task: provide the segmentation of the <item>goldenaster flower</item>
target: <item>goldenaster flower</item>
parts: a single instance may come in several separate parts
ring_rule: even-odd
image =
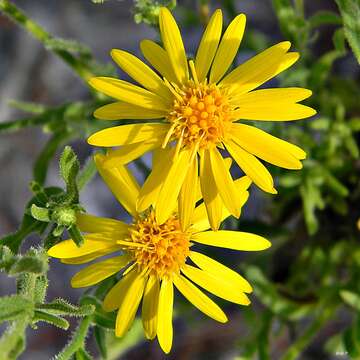
[[[118,220],[98,217],[86,214],[78,214],[77,223],[81,230],[85,232],[83,245],[79,248],[70,238],[55,245],[47,252],[50,256],[60,258],[62,262],[69,264],[81,264],[89,262],[102,256],[117,253],[117,256],[92,264],[78,272],[71,280],[72,286],[77,288],[94,285],[115,274],[120,273],[121,278],[105,297],[103,303],[103,308],[109,312],[118,309],[115,333],[118,337],[123,336],[130,327],[142,299],[142,320],[145,334],[148,339],[153,339],[157,336],[160,345],[166,354],[171,350],[173,336],[172,321],[174,286],[195,306],[205,314],[220,322],[227,322],[227,317],[219,306],[195,285],[217,296],[237,304],[248,305],[250,301],[246,294],[252,291],[250,284],[240,275],[220,263],[197,251],[196,243],[243,251],[257,251],[267,249],[270,245],[269,241],[260,236],[250,233],[231,231],[205,231],[210,227],[203,202],[196,208],[187,228],[183,230],[180,226],[177,211],[173,208],[170,216],[161,224],[157,220],[153,206],[141,213],[136,212],[136,200],[139,195],[140,187],[130,172],[123,165],[110,169],[103,168],[107,157],[98,154],[95,159],[99,172],[115,196],[133,218],[132,224],[127,224]],[[246,202],[248,195],[247,189],[251,181],[245,176],[235,181],[235,186],[240,197],[240,207]],[[220,211],[223,219],[230,215],[224,206]],[[189,258],[195,266],[188,264]]]
[[[88,140],[89,144],[107,147],[122,146],[111,153],[107,166],[131,161],[148,151],[161,147],[168,149],[161,166],[153,169],[153,176],[161,187],[157,203],[157,218],[160,223],[165,221],[174,207],[184,183],[190,192],[195,185],[199,163],[201,188],[212,229],[218,229],[220,222],[217,209],[219,202],[223,202],[232,215],[239,217],[240,197],[218,149],[226,149],[245,174],[259,187],[268,193],[276,193],[272,177],[266,168],[258,158],[287,169],[302,169],[301,160],[307,156],[302,149],[252,126],[237,121],[242,120],[287,121],[310,117],[316,113],[314,109],[297,103],[311,96],[311,91],[303,88],[273,88],[254,90],[295,63],[300,56],[297,52],[288,52],[291,44],[286,41],[273,46],[228,72],[238,50],[244,33],[246,17],[242,13],[233,20],[222,35],[222,10],[217,10],[212,16],[202,38],[194,60],[188,61],[179,29],[169,9],[161,8],[159,22],[163,47],[150,40],[141,41],[141,50],[145,58],[156,71],[134,56],[122,50],[114,50],[110,53],[115,62],[141,86],[135,85],[125,81],[106,77],[91,78],[89,84],[97,90],[118,100],[95,111],[95,117],[108,120],[135,119],[138,123],[107,128],[92,135]],[[181,207],[180,219],[191,217],[195,202],[187,201],[187,205]],[[142,208],[152,201],[152,192],[146,186],[141,196]],[[159,119],[155,122],[148,122],[148,119]]]

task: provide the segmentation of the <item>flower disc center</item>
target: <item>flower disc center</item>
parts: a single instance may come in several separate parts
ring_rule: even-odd
[[[200,148],[206,147],[212,144],[216,145],[221,142],[232,120],[232,112],[226,96],[215,84],[197,83],[193,81],[189,81],[188,85],[181,89],[177,89],[177,95],[174,101],[173,108],[167,119],[174,125],[173,136],[185,145],[196,145]]]
[[[150,274],[157,275],[159,278],[170,275],[175,272],[179,272],[186,259],[189,254],[189,245],[190,247],[189,235],[181,230],[179,220],[174,216],[170,217],[165,223],[159,225],[156,220],[154,211],[151,211],[147,216],[135,222],[130,230],[130,237],[133,242],[140,243],[145,246],[134,249],[134,255],[135,261],[141,270],[149,271]]]

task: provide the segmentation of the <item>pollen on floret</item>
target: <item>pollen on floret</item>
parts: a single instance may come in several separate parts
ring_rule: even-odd
[[[136,221],[132,226],[130,230],[130,241],[144,245],[133,250],[134,260],[140,270],[155,275],[159,278],[168,277],[175,273],[179,273],[181,268],[184,264],[189,254],[190,240],[190,235],[181,230],[180,223],[176,216],[171,216],[164,224],[158,224],[154,210],[150,212]]]

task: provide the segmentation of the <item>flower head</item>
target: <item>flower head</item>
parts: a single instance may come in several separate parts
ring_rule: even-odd
[[[100,173],[113,193],[133,218],[132,223],[128,224],[118,220],[98,217],[92,215],[78,213],[77,224],[84,233],[84,244],[79,248],[70,238],[55,245],[47,252],[50,256],[60,258],[64,263],[73,264],[87,263],[105,255],[117,255],[88,266],[75,274],[71,281],[72,287],[85,287],[94,285],[115,274],[120,274],[120,280],[110,290],[104,298],[103,307],[106,311],[118,310],[115,333],[119,337],[123,336],[130,327],[142,300],[142,322],[147,339],[153,339],[157,336],[160,345],[165,352],[169,352],[172,344],[172,319],[174,286],[196,307],[205,314],[220,322],[227,322],[227,317],[219,306],[198,287],[219,297],[240,305],[248,305],[250,301],[246,294],[252,291],[250,284],[240,275],[220,263],[197,251],[197,243],[243,251],[259,251],[267,248],[271,245],[265,238],[251,233],[228,231],[205,231],[210,228],[204,203],[196,208],[187,228],[182,228],[179,221],[178,213],[174,207],[170,216],[163,222],[156,221],[156,205],[152,205],[145,211],[140,213],[135,209],[140,187],[130,172],[123,165],[110,169],[103,168],[107,157],[98,154],[95,160]],[[247,201],[250,180],[246,176],[235,181],[236,186],[241,198],[241,206]],[[229,214],[226,208],[221,207],[221,217],[226,218]],[[194,265],[189,265],[189,259]]]
[[[90,85],[119,101],[96,109],[95,117],[108,120],[136,119],[138,123],[107,128],[92,135],[88,140],[90,144],[107,147],[121,146],[112,152],[106,166],[132,161],[148,151],[159,148],[167,149],[170,155],[164,155],[168,162],[153,169],[154,177],[162,181],[156,214],[158,221],[163,222],[168,217],[186,183],[195,183],[194,177],[200,176],[201,189],[211,226],[215,229],[219,228],[220,218],[215,205],[222,201],[232,215],[239,217],[240,197],[219,150],[227,150],[238,165],[257,186],[269,193],[276,193],[272,176],[259,159],[287,169],[300,169],[306,154],[302,149],[252,126],[239,122],[241,120],[288,121],[306,118],[316,114],[314,109],[298,103],[311,95],[311,91],[303,88],[271,88],[254,90],[295,63],[300,55],[295,52],[288,52],[291,43],[285,41],[273,46],[240,65],[232,71],[228,71],[236,55],[244,33],[246,18],[242,13],[232,21],[222,36],[222,14],[219,9],[213,14],[201,40],[194,60],[188,61],[179,29],[169,10],[161,7],[159,21],[163,47],[150,40],[141,41],[141,50],[145,58],[156,71],[134,56],[122,50],[113,50],[111,54],[115,62],[141,86],[113,78],[99,77],[90,80]],[[180,222],[192,215],[194,203],[189,202],[180,214]],[[153,195],[146,186],[141,196],[146,204]],[[140,123],[149,119],[159,119],[151,123]],[[170,191],[175,195],[169,198]]]

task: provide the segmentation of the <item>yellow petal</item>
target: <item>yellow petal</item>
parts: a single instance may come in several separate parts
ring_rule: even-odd
[[[139,273],[135,270],[132,270],[120,279],[110,290],[106,295],[103,302],[102,307],[107,312],[115,311],[114,310],[119,308],[126,294],[135,280],[139,277]]]
[[[121,221],[109,218],[98,217],[93,215],[81,213],[77,213],[76,218],[77,216],[76,223],[77,225],[82,232],[100,233],[101,232],[110,232],[114,231],[119,232],[128,232],[128,225]]]
[[[263,190],[267,192],[275,194],[276,190],[274,189],[274,185],[272,177],[268,171],[265,167],[257,158],[241,148],[241,147],[234,142],[230,140],[225,143],[227,149],[236,162],[239,166],[252,181]]]
[[[171,82],[176,82],[176,76],[174,72],[168,55],[166,51],[159,45],[153,41],[149,40],[143,40],[140,44],[141,50],[146,60],[166,79]]]
[[[192,223],[194,231],[197,232],[203,231],[208,229],[212,226],[210,226],[207,214],[206,207],[204,203],[201,203],[200,205],[195,208],[194,214],[192,219]],[[248,199],[249,195],[250,194],[246,191],[239,194],[240,198],[240,215],[241,213],[241,209]],[[224,220],[231,215],[227,208],[223,205],[220,223]]]
[[[71,282],[72,287],[77,288],[85,287],[90,286],[96,284],[118,272],[121,269],[129,263],[130,257],[126,255],[122,255],[99,262],[91,265],[81,270],[72,277]]]
[[[117,49],[113,49],[111,52],[111,55],[114,61],[131,77],[145,88],[154,93],[164,98],[168,105],[172,104],[173,95],[160,77],[148,66],[135,56],[125,51]]]
[[[224,204],[233,216],[238,217],[240,216],[240,198],[233,180],[222,156],[216,148],[214,148],[209,151],[210,156],[211,168],[216,186],[222,199]]]
[[[122,146],[118,149],[114,150],[109,150],[107,154],[106,158],[104,162],[104,168],[111,168],[119,166],[117,165],[127,164],[132,161],[140,157],[144,154],[158,147],[161,147],[162,139],[158,139],[157,141],[141,142]]]
[[[160,291],[159,294],[158,312],[157,317],[158,317],[157,328],[157,335],[159,343],[162,349],[165,353],[169,353],[172,347],[173,333],[172,321],[174,293],[172,281],[166,278],[162,280]]]
[[[181,275],[175,275],[173,280],[174,284],[181,293],[196,307],[205,314],[219,322],[223,323],[227,322],[227,318],[225,314],[218,305],[214,302],[193,284]]]
[[[236,111],[235,115],[237,119],[255,120],[270,121],[287,121],[298,120],[310,117],[316,115],[316,110],[310,107],[300,104],[276,103],[271,104],[262,104],[252,105],[240,107]]]
[[[183,85],[188,79],[188,68],[186,55],[181,35],[178,27],[175,20],[170,12],[165,6],[160,9],[159,23],[161,36],[165,49],[169,56],[171,64],[177,79]]]
[[[91,253],[87,255],[76,257],[61,259],[61,262],[65,264],[84,264],[103,256],[114,252],[119,251],[119,247],[117,244],[112,247],[109,247],[103,250],[97,251],[93,253]]]
[[[236,55],[242,39],[244,33],[246,21],[246,17],[243,13],[234,18],[227,28],[222,38],[213,63],[210,73],[210,83],[217,83],[222,77],[226,72],[231,65]]]
[[[236,288],[238,288],[247,293],[251,293],[253,290],[251,286],[248,281],[236,272],[230,269],[226,266],[207,256],[203,254],[197,252],[191,251],[189,256],[192,261],[199,267],[203,270],[224,281],[225,282],[231,284]]]
[[[145,288],[142,306],[142,319],[144,331],[147,339],[154,339],[156,336],[158,307],[159,297],[160,288],[159,281],[156,276],[150,274]]]
[[[208,231],[195,234],[192,235],[192,239],[196,242],[211,246],[226,248],[235,250],[246,251],[257,251],[264,250],[271,246],[271,244],[268,240],[261,236],[255,234],[243,232],[233,231],[219,230],[221,231]]]
[[[205,30],[198,48],[195,61],[195,67],[198,79],[201,83],[205,79],[210,68],[212,62],[214,58],[220,39],[222,31],[222,13],[220,9],[217,9],[213,14]]]
[[[144,288],[146,283],[146,277],[140,274],[134,280],[130,285],[123,297],[118,312],[116,320],[115,331],[116,337],[121,337],[127,332],[131,325],[135,316],[144,292]]]
[[[88,143],[92,145],[108,147],[118,146],[146,141],[147,142],[157,141],[163,138],[168,131],[171,126],[167,124],[155,123],[150,124],[133,124],[123,125],[107,128],[99,131],[95,133],[88,138]]]
[[[304,100],[312,95],[312,91],[304,88],[298,88],[294,87],[292,88],[272,88],[257,90],[252,91],[245,94],[241,94],[233,96],[231,101],[239,107],[258,106],[268,105],[276,103],[280,103],[283,105],[291,103],[295,103]]]
[[[191,222],[197,199],[197,192],[194,190],[198,188],[198,164],[197,157],[196,155],[193,161],[189,166],[189,169],[186,176],[180,192],[178,203],[179,215],[181,226],[183,230],[186,230],[189,226]]]
[[[243,305],[247,305],[250,304],[250,301],[241,288],[237,288],[234,284],[229,283],[218,277],[208,272],[199,269],[189,265],[185,264],[181,269],[182,273],[195,283],[200,286],[207,291],[215,295],[228,301]]]
[[[200,155],[200,181],[201,189],[210,225],[212,229],[216,230],[219,228],[222,216],[222,212],[223,204],[213,176],[210,159],[210,155],[208,150],[204,150]]]
[[[189,163],[191,155],[191,150],[187,148],[183,148],[178,155],[174,157],[173,162],[165,178],[161,188],[156,202],[155,209],[157,221],[161,224],[165,222],[169,217],[172,213],[176,207],[178,196],[186,175],[189,167]]]
[[[264,83],[277,75],[295,63],[299,57],[299,53],[285,53],[289,50],[291,43],[287,41],[277,44],[260,53],[244,63],[240,65],[231,72],[221,81],[221,85],[229,88],[229,95],[244,93],[248,92]]]
[[[149,206],[155,204],[160,190],[165,178],[169,171],[172,163],[172,159],[175,153],[174,149],[156,149],[154,152],[154,157],[155,159],[155,154],[159,154],[158,159],[159,160],[153,161],[153,168],[150,174],[147,178],[142,187],[140,191],[137,203],[137,208],[138,212],[142,212],[146,210]]]
[[[123,102],[115,102],[102,106],[94,111],[94,117],[103,120],[114,120],[131,119],[135,120],[152,119],[157,119],[164,118],[168,112],[163,110],[158,110],[146,109],[142,107],[127,103]]]
[[[113,78],[107,77],[94,77],[89,80],[89,85],[95,89],[107,95],[116,99],[148,109],[157,110],[161,110],[166,111],[168,108],[168,103],[161,97],[152,92],[149,91],[125,81]]]
[[[84,237],[84,243],[79,247],[75,244],[73,240],[69,239],[70,240],[65,240],[51,247],[47,252],[49,256],[57,258],[65,258],[63,259],[69,258],[82,257],[82,256],[94,253],[112,248],[116,245],[114,242],[105,241],[101,242],[101,241],[88,240],[86,235]]]
[[[275,165],[289,169],[302,169],[302,163],[298,160],[306,158],[306,153],[298,147],[266,133],[266,132],[249,125],[241,124],[234,124],[231,132],[234,142],[250,153],[266,161]]]
[[[108,169],[104,168],[104,161],[106,158],[106,156],[97,153],[94,157],[97,169],[107,185],[111,191],[118,200],[127,211],[131,214],[135,216],[137,214],[136,207],[136,201],[139,194],[139,186],[137,182],[129,170],[124,166],[119,166],[116,168]]]

